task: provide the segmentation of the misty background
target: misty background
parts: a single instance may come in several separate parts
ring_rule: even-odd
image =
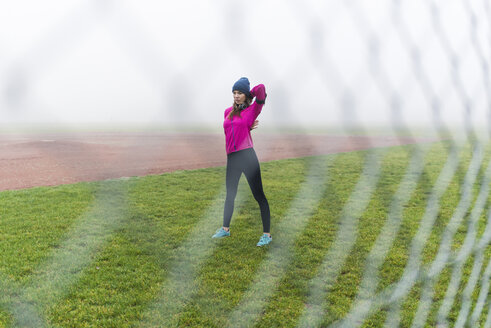
[[[458,127],[489,127],[491,106],[489,67],[491,44],[490,6],[486,0],[377,0],[373,1],[319,0],[288,1],[272,0],[233,1],[225,0],[151,1],[133,0],[111,1],[22,0],[0,2],[0,126],[53,124],[57,125],[80,124],[188,126],[208,126],[221,128],[224,109],[232,104],[231,87],[242,76],[248,77],[252,86],[262,82],[266,85],[268,99],[260,118],[262,126],[294,126],[311,127],[360,125],[366,127],[390,126],[437,127],[443,124]]]

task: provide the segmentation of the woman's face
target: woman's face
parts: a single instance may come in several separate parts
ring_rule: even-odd
[[[233,94],[234,102],[238,105],[239,105],[245,102],[246,98],[246,95],[243,93],[239,91],[235,90],[234,92],[233,90]]]

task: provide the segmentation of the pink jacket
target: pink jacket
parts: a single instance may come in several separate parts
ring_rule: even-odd
[[[250,132],[250,128],[258,116],[261,112],[266,96],[265,88],[263,84],[259,84],[250,91],[251,95],[257,99],[247,108],[241,111],[240,116],[235,116],[231,121],[228,117],[229,113],[233,110],[233,106],[226,109],[224,113],[224,122],[223,124],[226,141],[226,150],[227,154],[241,150],[253,147],[253,144]]]

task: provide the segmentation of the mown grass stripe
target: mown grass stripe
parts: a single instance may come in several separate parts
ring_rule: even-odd
[[[422,291],[416,314],[413,320],[412,327],[424,327],[433,301],[434,290],[434,286],[442,270],[448,263],[450,257],[453,238],[465,215],[471,206],[472,200],[472,190],[483,161],[482,148],[478,143],[473,152],[473,156],[463,183],[461,197],[459,203],[446,227],[438,252],[427,273],[423,273],[427,276],[424,282]],[[491,161],[490,161],[485,172],[478,197],[473,209],[476,215],[480,216],[486,202],[489,192],[489,184],[491,176]]]
[[[437,254],[434,261],[432,263],[428,275],[432,277],[438,276],[441,271],[448,262],[451,255],[451,245],[455,234],[462,222],[472,203],[472,188],[475,182],[481,164],[478,165],[478,160],[482,162],[482,148],[476,148],[462,187],[462,195],[460,201],[454,214],[447,225]],[[487,200],[489,193],[489,184],[491,181],[491,160],[489,162],[481,182],[481,186],[473,210],[474,215],[479,216],[486,205]]]
[[[223,187],[209,207],[193,228],[186,239],[176,251],[176,260],[169,265],[169,271],[163,286],[154,302],[150,304],[143,316],[140,326],[145,327],[167,327],[172,325],[179,315],[180,312],[191,299],[196,292],[198,287],[196,278],[203,263],[213,252],[214,248],[218,245],[220,241],[211,238],[216,229],[222,224],[220,219],[223,215],[223,210],[225,195],[225,188]],[[245,199],[244,193],[238,193],[235,202],[235,208],[241,206]]]
[[[4,309],[8,309],[10,308],[12,304],[12,299],[16,296],[14,295],[19,294],[19,293],[21,286],[19,286],[19,284],[14,282],[8,277],[2,273],[0,273],[0,306]]]
[[[479,251],[476,255],[471,274],[462,295],[462,301],[457,320],[454,326],[455,328],[459,328],[464,327],[468,319],[472,301],[471,297],[479,278],[484,260],[484,255],[482,251]]]
[[[401,303],[416,281],[420,270],[421,254],[424,246],[430,233],[439,210],[439,203],[440,199],[448,187],[458,168],[459,159],[457,146],[452,146],[446,162],[432,189],[425,211],[417,232],[411,243],[410,255],[402,276],[391,293],[391,295],[385,302],[392,304],[384,326],[390,328],[399,326],[400,320],[400,311]]]
[[[487,224],[486,229],[481,238],[478,242],[476,242],[471,252],[477,253],[474,263],[475,270],[471,273],[471,278],[469,279],[468,288],[466,287],[463,297],[464,297],[461,311],[465,311],[462,319],[464,325],[467,320],[467,316],[471,306],[471,299],[470,295],[474,289],[474,286],[477,282],[478,276],[480,272],[482,265],[484,261],[484,250],[490,245],[491,241],[491,211],[490,209],[488,216]],[[489,272],[487,275],[487,282],[489,285]],[[490,316],[491,318],[491,314],[488,310],[488,320]],[[476,314],[476,322],[477,320],[477,312]],[[486,272],[485,274],[482,276],[486,276]],[[489,300],[489,293],[488,298]]]
[[[488,259],[488,264],[484,273],[481,278],[481,287],[477,301],[470,319],[470,326],[473,327],[477,326],[477,323],[481,316],[486,300],[489,299],[489,293],[491,274],[491,258]],[[489,317],[489,312],[488,315]]]
[[[488,309],[488,314],[487,319],[484,325],[484,328],[491,328],[491,302]]]
[[[411,155],[411,160],[407,168],[404,176],[397,190],[391,203],[387,221],[385,223],[366,260],[365,265],[364,273],[358,294],[349,314],[337,325],[341,327],[355,327],[361,325],[371,310],[379,279],[379,270],[396,237],[400,227],[403,214],[403,210],[417,186],[418,180],[423,172],[425,163],[424,159],[424,155],[427,150],[417,146]]]
[[[24,327],[46,327],[51,326],[43,315],[46,309],[59,300],[70,286],[75,283],[82,274],[84,269],[92,262],[94,254],[98,252],[100,248],[108,239],[126,216],[127,184],[119,181],[106,181],[101,184],[95,202],[91,208],[68,234],[65,240],[59,248],[55,249],[41,265],[30,281],[28,285],[16,291],[15,296],[11,298],[9,307],[14,317],[14,325]]]
[[[477,234],[477,225],[482,211],[478,209],[472,212],[468,226],[466,236],[463,244],[456,256],[454,266],[452,272],[452,276],[443,301],[438,311],[438,324],[445,326],[448,322],[447,318],[457,293],[459,284],[460,284],[462,277],[462,271],[465,263],[471,254],[479,252],[489,244],[491,236],[489,232],[489,221],[485,232],[482,236],[480,240],[476,240]]]
[[[293,244],[299,234],[303,231],[306,224],[317,208],[323,194],[328,177],[327,169],[328,165],[333,159],[333,156],[327,158],[323,157],[315,157],[311,159],[310,167],[305,180],[295,198],[291,203],[289,210],[278,226],[275,230],[274,240],[270,247],[267,257],[263,261],[257,272],[255,279],[244,295],[241,301],[232,312],[228,321],[227,327],[250,327],[253,322],[256,321],[266,304],[268,300],[274,292],[278,282],[284,274],[286,269],[290,263],[293,255]]]
[[[324,316],[326,289],[334,280],[338,275],[349,253],[355,242],[356,236],[356,228],[359,218],[367,207],[372,194],[375,189],[380,174],[381,160],[384,153],[383,149],[378,149],[369,152],[361,175],[353,192],[350,196],[343,210],[340,220],[340,226],[335,239],[319,268],[318,273],[310,282],[309,295],[308,299],[304,307],[304,311],[296,327],[319,327]]]

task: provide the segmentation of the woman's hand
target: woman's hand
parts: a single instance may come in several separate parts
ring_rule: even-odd
[[[255,120],[250,129],[251,130],[256,129],[258,125],[259,121],[257,120]]]

